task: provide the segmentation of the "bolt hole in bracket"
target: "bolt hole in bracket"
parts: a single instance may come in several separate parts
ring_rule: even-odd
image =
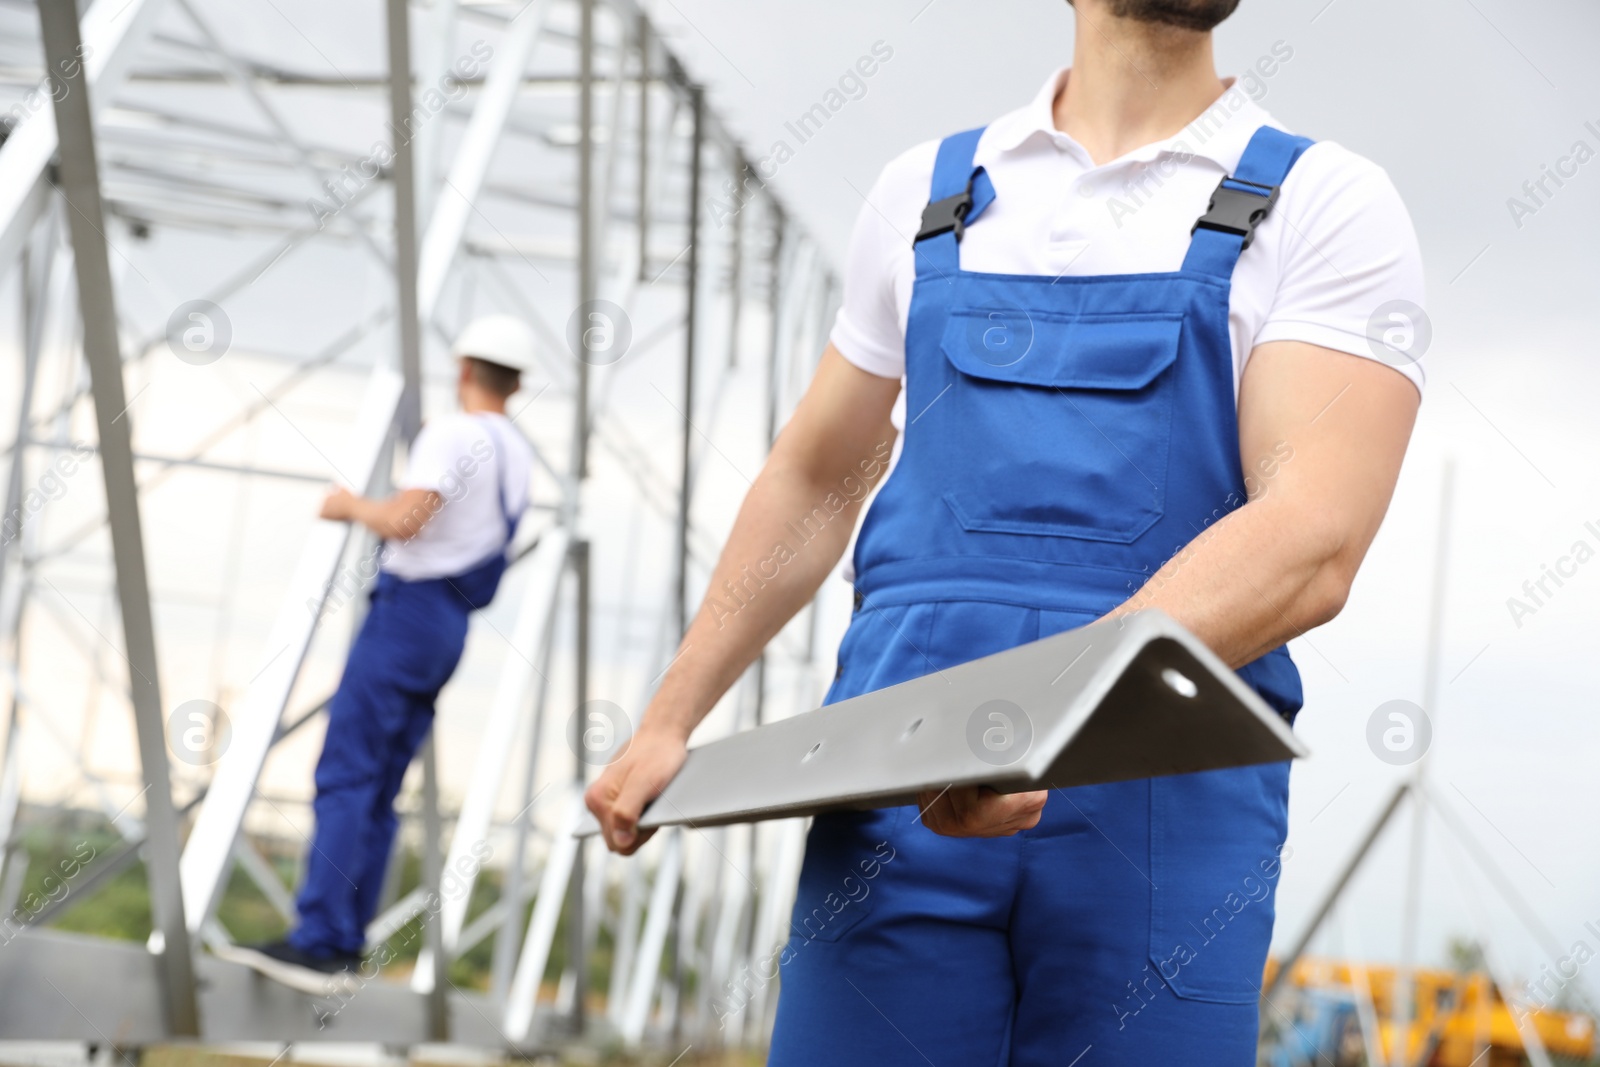
[[[1168,687],[1185,699],[1192,699],[1199,695],[1198,686],[1187,676],[1175,668],[1168,667],[1162,670],[1161,677]]]
[[[986,785],[1004,793],[1170,775],[1288,760],[1309,754],[1280,716],[1193,635],[1159,610],[1150,609],[1083,627],[696,747],[690,751],[682,769],[640,820],[641,829],[677,824],[709,826],[914,803],[918,792],[962,785]],[[975,716],[1008,705],[1028,724],[1024,741],[1000,761],[973,738],[990,736],[971,727]],[[591,818],[576,831],[582,837],[599,831]]]

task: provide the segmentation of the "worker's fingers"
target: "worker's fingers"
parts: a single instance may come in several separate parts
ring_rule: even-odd
[[[595,817],[600,826],[601,832],[609,848],[616,850],[612,834],[612,818],[611,811],[620,781],[620,776],[615,766],[603,772],[601,776],[586,789],[584,796],[586,806]]]
[[[656,798],[681,767],[688,753],[682,738],[641,733],[618,760],[606,768],[601,777],[585,794],[586,802],[599,821],[609,848],[624,855],[632,854],[648,840],[652,833],[638,830],[637,823],[645,807]]]
[[[917,797],[917,806],[919,810],[919,817],[924,826],[937,833],[941,832],[943,810],[940,807],[948,790],[940,792],[930,791],[920,792]]]
[[[1046,791],[1001,795],[986,787],[954,787],[937,794],[925,793],[919,796],[923,824],[931,830],[947,836],[968,837],[1008,836],[1037,826],[1049,795]]]
[[[657,779],[646,766],[634,768],[622,783],[618,794],[611,807],[612,834],[611,839],[615,850],[625,855],[631,854],[649,838],[650,832],[640,832],[637,827],[638,820],[646,805],[657,796],[666,783],[665,779]]]
[[[609,850],[620,852],[634,844],[633,838],[619,839],[619,831],[616,819],[616,805],[630,769],[626,764],[614,764],[602,773],[601,777],[585,791],[585,805],[595,815]],[[627,827],[632,832],[631,824]]]

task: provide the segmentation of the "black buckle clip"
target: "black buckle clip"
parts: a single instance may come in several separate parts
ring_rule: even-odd
[[[1207,212],[1198,219],[1191,230],[1191,235],[1201,227],[1242,237],[1241,251],[1250,246],[1256,226],[1268,215],[1278,196],[1279,187],[1258,184],[1230,177],[1222,180],[1212,195]],[[1250,190],[1231,188],[1230,184],[1248,186]]]
[[[958,242],[963,238],[965,226],[965,218],[973,205],[972,186],[970,180],[967,189],[961,194],[929,203],[923,211],[921,227],[913,243],[953,231]]]

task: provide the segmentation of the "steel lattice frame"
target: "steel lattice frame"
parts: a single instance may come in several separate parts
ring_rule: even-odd
[[[570,725],[552,706],[551,677],[583,708],[593,648],[590,545],[619,543],[590,516],[597,506],[672,529],[674,580],[643,650],[629,651],[644,695],[664,670],[715,553],[721,520],[696,504],[729,381],[757,382],[764,397],[750,470],[807,379],[838,289],[821,252],[750,170],[708,102],[632,0],[530,0],[506,5],[388,0],[383,21],[361,22],[367,68],[329,58],[314,5],[278,13],[310,48],[264,60],[227,0],[100,0],[77,20],[70,0],[0,9],[0,85],[12,122],[0,154],[0,257],[17,355],[0,579],[0,632],[8,670],[0,761],[0,913],[13,916],[26,864],[16,821],[36,746],[58,744],[71,768],[48,800],[98,803],[125,841],[86,867],[62,899],[29,911],[0,947],[0,987],[48,976],[54,967],[100,973],[84,1003],[29,994],[0,1009],[0,1038],[297,1037],[321,1033],[399,1043],[450,1036],[527,1048],[565,1033],[743,1043],[763,1038],[774,999],[761,964],[783,937],[803,840],[801,823],[662,835],[640,861],[621,863],[570,837],[589,764],[581,737],[560,782],[541,772]],[[168,633],[184,637],[157,575],[146,592],[140,510],[155,544],[197,499],[230,491],[241,510],[329,478],[381,491],[417,427],[424,391],[439,392],[445,342],[470,314],[492,309],[526,315],[546,341],[547,366],[534,385],[535,505],[493,630],[508,643],[460,810],[440,812],[431,746],[423,762],[424,888],[391,902],[369,933],[375,944],[423,914],[430,938],[407,993],[385,981],[322,1019],[199,952],[229,938],[214,909],[236,866],[287,916],[293,901],[251,839],[306,796],[274,796],[260,781],[269,754],[321,710],[370,545],[343,525],[313,522],[298,550],[244,561],[252,524],[233,518],[215,626],[247,596],[281,598],[276,624],[212,672],[233,731],[219,762],[177,775],[172,789],[161,734],[175,702],[156,685],[156,649]],[[150,952],[38,930],[143,856],[157,929]],[[729,729],[814,706],[822,686],[805,635],[779,641],[718,712]],[[93,745],[110,727],[86,714],[76,739],[38,664],[69,655],[82,665],[87,705],[107,704],[139,726],[143,783],[115,782],[96,770]],[[619,415],[618,399],[653,365],[678,443],[669,464],[650,435]],[[445,962],[493,937],[489,996],[444,995]],[[223,356],[247,367],[250,390],[196,402],[181,375]],[[378,276],[376,299],[320,300],[331,283],[298,265],[316,255]],[[604,929],[614,947],[607,1018],[584,1020],[585,965]],[[598,299],[620,307],[634,343],[619,362],[577,323]],[[502,899],[470,916],[471,860],[489,840],[504,872]],[[102,472],[103,496],[81,475],[60,498],[33,506],[61,455]],[[563,914],[571,937],[557,1006],[536,1004]],[[298,340],[273,345],[283,315],[308,320]],[[42,627],[51,639],[48,656],[26,637]],[[174,254],[169,234],[204,254]],[[159,976],[156,1001],[138,978]]]

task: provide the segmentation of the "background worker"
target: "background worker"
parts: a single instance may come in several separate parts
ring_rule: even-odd
[[[1077,0],[1073,67],[1053,74],[1033,102],[987,127],[914,148],[887,166],[858,218],[838,321],[812,383],[748,494],[709,586],[719,590],[904,428],[903,454],[868,512],[854,551],[856,605],[828,701],[849,698],[1136,607],[1160,607],[1197,634],[1289,720],[1303,703],[1298,673],[1283,643],[1337,615],[1389,503],[1420,399],[1421,369],[1369,341],[1369,323],[1388,306],[1421,304],[1421,262],[1407,214],[1383,171],[1340,146],[1293,137],[1214,68],[1211,32],[1238,0]],[[770,1064],[956,1064],[1254,1064],[1258,1003],[1286,825],[1288,765],[1276,765],[1005,796],[980,788],[945,789],[913,807],[818,816],[807,840]],[[681,766],[691,730],[836,566],[857,516],[828,525],[730,622],[701,609],[625,752],[587,792],[612,849],[637,850],[639,812]],[[805,923],[859,863],[891,855],[868,895],[819,928]],[[983,24],[1004,34],[1004,14]]]
[[[457,391],[460,410],[427,422],[411,446],[405,475],[396,493],[380,501],[332,488],[322,505],[321,518],[362,524],[384,541],[378,580],[329,711],[328,729],[316,771],[315,830],[297,903],[298,923],[282,942],[230,950],[229,954],[287,985],[315,994],[332,991],[361,963],[367,925],[374,917],[397,827],[393,805],[407,768],[432,725],[436,697],[461,660],[470,612],[491,602],[507,564],[506,553],[527,500],[532,454],[528,443],[506,415],[506,403],[536,359],[536,340],[526,324],[511,316],[489,316],[470,323],[451,349],[459,364]]]

